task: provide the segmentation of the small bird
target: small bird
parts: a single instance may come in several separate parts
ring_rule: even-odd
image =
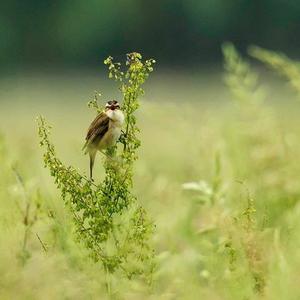
[[[104,111],[98,114],[89,127],[86,137],[86,142],[83,148],[85,154],[89,153],[90,161],[90,177],[92,180],[93,172],[93,168],[97,151],[101,152],[109,147],[114,145],[120,137],[121,133],[122,126],[124,122],[124,114],[120,109],[120,105],[116,100],[112,100],[107,102]]]

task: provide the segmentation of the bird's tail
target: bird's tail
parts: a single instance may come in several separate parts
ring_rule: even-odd
[[[90,179],[92,179],[93,175],[93,169],[95,160],[96,152],[97,151],[89,151],[90,163]]]

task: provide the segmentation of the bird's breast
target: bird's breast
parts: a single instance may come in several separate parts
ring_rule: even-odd
[[[121,134],[121,127],[117,126],[111,126],[108,131],[107,133],[109,137],[112,141],[112,142],[116,142],[119,138]]]
[[[116,143],[119,138],[121,134],[121,127],[119,126],[114,126],[117,124],[110,124],[108,130],[100,141],[98,147],[98,149],[104,149],[108,147],[112,146]],[[113,123],[112,121],[111,123]]]

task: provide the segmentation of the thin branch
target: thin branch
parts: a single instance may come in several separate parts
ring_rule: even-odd
[[[38,234],[37,232],[36,235],[38,239],[41,244],[44,251],[47,252],[48,251],[45,245]]]

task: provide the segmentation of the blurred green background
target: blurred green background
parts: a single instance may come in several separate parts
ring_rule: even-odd
[[[49,66],[53,67],[74,66],[94,66],[100,63],[108,55],[117,56],[134,50],[156,58],[161,66],[186,66],[210,63],[217,64],[221,61],[220,44],[227,40],[232,41],[238,48],[242,49],[250,44],[256,44],[268,48],[284,51],[296,56],[300,47],[300,42],[298,35],[300,28],[300,1],[290,0],[155,0],[151,1],[129,0],[116,1],[104,0],[50,0],[36,1],[32,0],[24,1],[14,0],[6,1],[2,0],[0,14],[0,55],[2,67],[6,67],[6,72],[16,68],[29,67],[42,67]]]

